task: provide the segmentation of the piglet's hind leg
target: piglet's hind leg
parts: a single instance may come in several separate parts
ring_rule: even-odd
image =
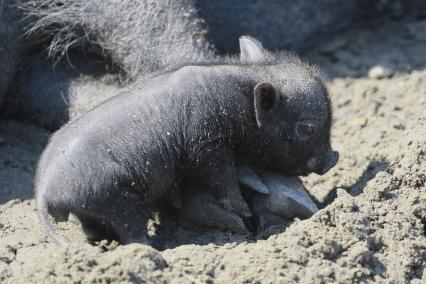
[[[147,232],[146,228],[147,224],[146,212],[139,197],[135,194],[126,192],[125,190],[117,190],[115,194],[109,194],[98,199],[89,198],[83,207],[76,210],[75,214],[80,221],[84,232],[89,240],[95,241],[103,239],[116,240],[124,244],[126,243],[139,242],[147,243]]]

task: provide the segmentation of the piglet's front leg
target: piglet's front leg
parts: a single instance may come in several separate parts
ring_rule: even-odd
[[[248,217],[253,216],[248,205],[244,199],[238,182],[238,175],[233,157],[232,151],[226,148],[224,148],[217,151],[212,155],[208,155],[210,157],[198,175],[202,184],[207,187],[210,191],[218,197],[219,202],[223,208],[231,212],[234,212],[243,217]]]
[[[296,217],[301,218],[310,218],[318,209],[310,197],[300,180],[296,177],[287,176],[268,171],[260,170],[254,170],[250,167],[244,166],[238,167],[238,177],[244,191],[246,199],[250,205],[254,215],[252,219],[245,219],[252,221],[256,231],[260,231],[272,225],[283,224],[287,224]],[[235,213],[224,210],[215,196],[205,188],[194,186],[196,185],[188,185],[184,190],[182,196],[182,203],[180,213],[184,219],[198,226],[232,231],[236,233],[246,234],[248,230],[242,218]]]

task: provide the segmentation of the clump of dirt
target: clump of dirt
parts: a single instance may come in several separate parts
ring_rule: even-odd
[[[164,239],[165,250],[158,251],[142,244],[122,245],[102,243],[93,246],[85,242],[75,223],[58,223],[59,231],[73,241],[69,248],[64,249],[50,243],[40,229],[32,196],[32,177],[36,160],[47,140],[48,133],[41,129],[11,121],[1,122],[0,130],[0,282],[105,282],[200,283],[245,283],[260,282],[264,283],[379,282],[403,282],[426,283],[426,164],[426,77],[425,60],[422,52],[426,47],[424,33],[414,32],[407,36],[407,30],[426,30],[426,21],[407,24],[397,24],[383,27],[374,31],[359,31],[339,36],[347,44],[327,47],[326,53],[314,52],[308,56],[321,65],[333,78],[328,84],[335,108],[335,121],[333,129],[333,144],[341,153],[340,163],[326,176],[311,176],[304,179],[307,188],[325,207],[311,218],[303,221],[296,220],[289,226],[277,226],[257,236],[240,236],[212,230],[207,232],[179,226]],[[357,56],[339,58],[341,52],[353,53]]]

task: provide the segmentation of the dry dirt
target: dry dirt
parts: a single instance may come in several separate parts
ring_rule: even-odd
[[[59,224],[60,232],[73,242],[65,250],[49,242],[40,229],[32,197],[32,178],[36,161],[48,138],[49,133],[39,128],[12,121],[2,121],[0,125],[0,277],[1,283],[60,282],[106,283],[110,282],[195,283],[346,283],[350,282],[407,283],[426,283],[426,55],[426,21],[407,24],[390,24],[373,31],[356,31],[340,35],[307,55],[314,62],[318,63],[330,76],[329,86],[335,109],[335,122],[333,128],[333,145],[341,152],[341,161],[331,172],[322,177],[312,176],[304,180],[307,187],[315,197],[323,203],[324,208],[308,220],[296,220],[289,226],[277,226],[256,236],[240,236],[218,231],[203,231],[179,226],[167,233],[164,250],[158,251],[142,244],[122,245],[101,243],[97,245],[86,244],[74,223]]]

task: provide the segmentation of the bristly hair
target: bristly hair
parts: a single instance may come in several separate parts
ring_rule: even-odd
[[[149,1],[115,0],[14,0],[17,8],[21,10],[25,17],[26,35],[31,41],[36,40],[47,47],[46,51],[50,57],[54,58],[58,61],[67,54],[68,50],[77,49],[86,53],[95,53],[114,63],[122,73],[124,81],[157,70],[180,64],[185,61],[195,61],[213,58],[215,50],[209,41],[203,36],[206,29],[199,19],[198,12],[193,6],[192,0],[172,1],[157,1],[155,5],[151,5]],[[168,19],[168,24],[161,27],[161,34],[158,27],[163,16]],[[175,37],[176,29],[186,31]]]
[[[298,55],[293,52],[287,51],[267,51],[264,55],[263,59],[254,63],[250,62],[242,62],[239,55],[229,55],[217,56],[214,60],[191,62],[185,62],[181,64],[155,72],[139,77],[139,80],[145,80],[153,78],[163,74],[175,71],[185,66],[209,66],[232,65],[246,66],[255,65],[267,66],[274,65],[291,65],[303,67],[311,72],[312,76],[316,78],[322,82],[328,82],[327,78],[320,70],[316,65],[312,65],[301,59]]]
[[[83,50],[104,56],[106,60],[111,61],[119,67],[120,71],[124,71],[123,83],[127,84],[137,80],[145,80],[180,68],[187,65],[250,65],[255,64],[241,61],[239,55],[233,56],[216,56],[213,51],[204,51],[202,47],[199,52],[195,46],[193,51],[178,59],[179,48],[174,48],[175,53],[166,50],[157,52],[155,48],[145,49],[142,57],[140,46],[147,40],[139,34],[148,28],[143,21],[137,21],[130,25],[122,25],[121,22],[145,16],[143,9],[143,2],[130,0],[119,2],[112,0],[94,0],[90,1],[78,0],[16,0],[16,6],[26,14],[28,26],[26,35],[36,34],[41,41],[45,40],[49,43],[47,53],[58,61],[62,57],[67,55],[68,50],[77,47]],[[293,53],[285,51],[265,51],[261,61],[255,63],[257,65],[268,65],[285,64],[301,66],[312,72],[312,76],[318,78],[321,82],[328,81],[316,67],[306,63]],[[138,12],[123,14],[122,10],[112,9],[116,4]],[[194,44],[192,39],[182,43],[182,47]],[[179,13],[186,13],[185,9]],[[169,45],[174,42],[165,42]]]
[[[47,53],[58,61],[62,57],[67,55],[68,50],[77,47],[90,52],[98,53],[112,61],[123,69],[128,84],[133,80],[141,78],[151,78],[160,74],[178,69],[186,65],[223,65],[227,64],[246,65],[253,64],[241,62],[239,56],[215,56],[213,51],[205,51],[193,52],[185,57],[178,60],[174,59],[177,54],[171,53],[155,53],[154,47],[148,54],[146,49],[144,56],[140,56],[140,45],[147,39],[139,35],[148,28],[143,21],[137,21],[130,25],[121,25],[122,21],[126,22],[136,18],[145,16],[143,9],[143,2],[129,0],[120,2],[112,0],[94,0],[90,1],[80,0],[15,0],[17,8],[21,9],[27,17],[28,26],[26,35],[36,34],[39,39],[48,41]],[[325,78],[317,68],[306,63],[293,53],[284,51],[265,51],[263,60],[257,63],[262,65],[291,64],[303,66],[312,71],[312,75],[326,82]],[[135,11],[134,14],[111,8],[116,4]],[[169,57],[160,61],[159,55]],[[189,12],[184,9],[180,13]],[[179,53],[179,48],[175,48],[176,52]],[[188,44],[192,44],[192,38]]]

